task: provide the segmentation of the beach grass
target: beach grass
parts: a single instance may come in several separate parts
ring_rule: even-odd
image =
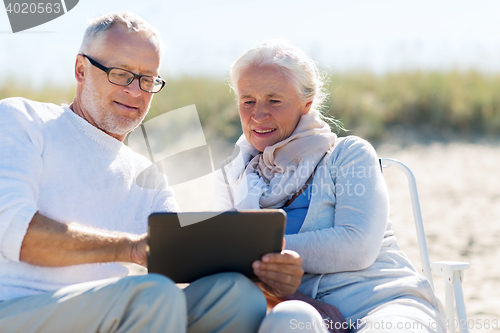
[[[415,129],[431,133],[450,133],[463,136],[475,134],[490,136],[500,134],[500,74],[488,74],[471,71],[425,72],[397,72],[380,75],[364,72],[355,73],[335,74],[328,77],[327,91],[331,94],[325,106],[329,115],[342,122],[348,132],[339,131],[341,135],[348,134],[355,134],[371,140],[382,140],[392,128]],[[189,105],[195,104],[207,139],[218,139],[234,142],[241,133],[236,100],[226,79],[206,77],[183,77],[168,80],[163,91],[156,95],[146,120],[167,112]],[[0,86],[0,98],[20,96],[39,101],[50,102],[58,104],[71,102],[75,91],[75,85],[59,87],[48,85],[36,89],[17,81],[7,79]]]

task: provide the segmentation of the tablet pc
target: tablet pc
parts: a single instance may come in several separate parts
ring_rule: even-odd
[[[155,213],[149,216],[148,241],[148,272],[162,274],[170,278],[176,283],[190,283],[204,276],[226,271],[240,272],[256,282],[257,278],[253,273],[252,262],[261,259],[265,253],[281,252],[286,218],[286,213],[282,210],[273,210],[235,211],[220,213],[209,212],[185,213]],[[187,220],[197,222],[186,225],[180,223]]]

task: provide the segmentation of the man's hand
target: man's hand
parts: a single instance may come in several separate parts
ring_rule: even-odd
[[[143,234],[145,235],[138,236],[138,238],[133,241],[130,257],[132,262],[141,265],[145,267],[147,267],[147,252],[148,248],[147,241],[147,234]]]
[[[263,283],[259,285],[264,292],[271,297],[282,298],[295,293],[301,282],[304,271],[302,268],[302,259],[296,252],[288,250],[284,250],[280,253],[270,253],[263,256],[261,261],[256,261],[252,264],[255,273]]]

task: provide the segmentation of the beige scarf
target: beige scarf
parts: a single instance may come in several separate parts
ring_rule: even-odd
[[[262,154],[247,141],[243,134],[236,144],[240,149],[239,155],[228,164],[224,168],[234,199],[233,205],[237,210],[246,209],[275,208],[283,207],[288,200],[303,187],[324,155],[334,144],[336,136],[330,129],[329,125],[322,120],[317,111],[313,110],[302,116],[296,128],[290,137],[271,146],[266,147]]]

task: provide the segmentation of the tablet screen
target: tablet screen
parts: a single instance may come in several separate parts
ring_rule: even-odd
[[[191,213],[156,213],[149,216],[148,249],[148,272],[153,273],[160,273],[170,278],[177,283],[188,283],[207,275],[229,271],[240,272],[256,282],[257,278],[253,273],[252,264],[255,260],[260,260],[264,254],[272,252],[280,252],[282,248],[286,214],[283,210],[256,210],[238,212],[234,211],[215,214],[211,212]],[[180,220],[192,220],[201,221],[182,226]]]

